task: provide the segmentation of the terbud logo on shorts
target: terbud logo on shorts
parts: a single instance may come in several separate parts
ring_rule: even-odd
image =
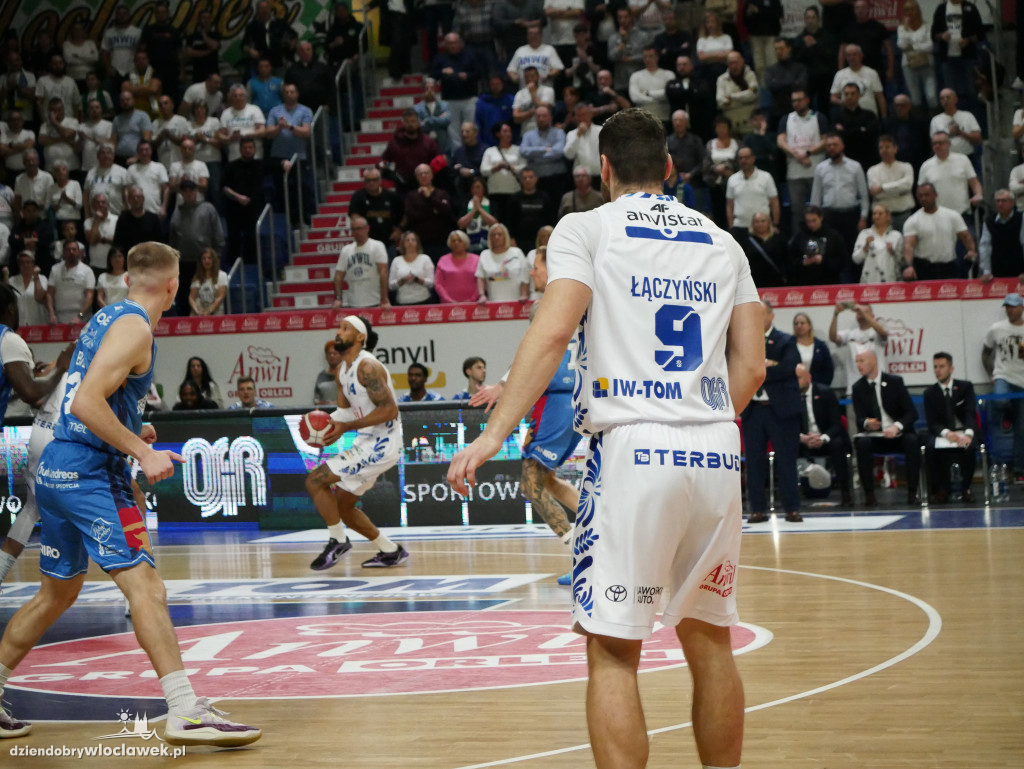
[[[634,464],[640,466],[648,466],[652,465],[686,467],[711,470],[718,469],[734,470],[738,472],[740,468],[740,459],[738,455],[726,453],[663,449],[638,448],[634,450]]]

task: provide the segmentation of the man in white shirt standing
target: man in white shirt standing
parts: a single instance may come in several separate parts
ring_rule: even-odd
[[[37,80],[36,91],[37,110],[42,119],[47,114],[52,98],[58,98],[63,102],[66,115],[77,116],[81,114],[81,95],[77,85],[66,73],[66,65],[62,54],[55,54],[50,58],[48,72]]]
[[[133,67],[135,55],[142,33],[139,28],[131,24],[131,11],[129,5],[119,5],[115,11],[113,24],[106,29],[101,40],[101,57],[108,76],[111,82],[116,82],[117,86],[110,92],[119,92],[121,83],[127,78]]]
[[[785,153],[787,162],[786,177],[792,216],[792,232],[797,232],[804,219],[804,213],[811,195],[815,167],[824,160],[825,135],[828,131],[828,121],[824,115],[811,109],[809,96],[806,90],[794,90],[791,97],[793,110],[780,121],[778,128],[777,145]]]
[[[78,131],[79,123],[77,119],[66,115],[64,104],[59,97],[52,97],[49,102],[46,120],[40,127],[38,142],[43,148],[46,167],[52,170],[57,162],[64,162],[70,172],[78,172],[81,167],[80,152],[82,148],[82,141]]]
[[[676,78],[675,74],[658,66],[658,51],[652,44],[643,49],[643,58],[644,68],[632,74],[629,81],[629,97],[634,106],[644,108],[664,123],[667,132],[671,130],[669,105],[666,95],[666,84]]]
[[[188,121],[182,116],[175,113],[174,108],[174,102],[170,95],[163,94],[158,99],[158,115],[152,122],[152,140],[157,152],[158,161],[168,169],[176,162],[181,161],[180,145],[184,136],[188,134],[190,129]]]
[[[12,110],[8,115],[7,123],[0,122],[0,153],[3,157],[5,167],[9,173],[8,179],[25,170],[24,159],[24,153],[34,148],[36,137],[35,133],[24,126],[24,114],[19,110]]]
[[[904,227],[904,256],[906,265],[902,274],[906,280],[928,280],[955,279],[963,277],[961,269],[957,262],[956,246],[958,239],[965,248],[967,261],[973,262],[977,260],[975,242],[962,216],[955,211],[938,205],[936,191],[932,184],[924,183],[917,187],[917,199],[921,206],[907,221]]]
[[[160,162],[152,160],[153,150],[152,143],[146,139],[138,143],[136,153],[137,161],[127,169],[130,183],[142,188],[145,198],[145,210],[158,215],[162,222],[166,220],[168,211],[169,191],[169,177],[166,169]]]
[[[866,174],[869,192],[873,204],[882,204],[890,211],[892,228],[902,232],[904,224],[914,209],[912,191],[914,180],[913,167],[908,163],[896,160],[897,146],[894,138],[887,134],[880,137],[878,147],[881,162],[869,168]]]
[[[543,106],[553,110],[556,99],[554,89],[550,86],[541,84],[539,72],[536,66],[531,65],[526,67],[523,72],[523,86],[515,95],[513,101],[513,118],[516,124],[521,126],[521,134],[536,128],[535,116],[537,109]]]
[[[218,73],[210,73],[203,82],[191,84],[185,91],[179,109],[180,114],[187,118],[191,115],[193,105],[198,101],[206,101],[209,116],[214,117],[218,115],[223,104],[222,79]]]
[[[82,254],[81,246],[77,241],[65,240],[63,247],[63,261],[55,264],[50,273],[47,297],[50,324],[68,323],[83,324],[91,317],[91,308],[95,292],[96,278],[92,270],[81,262]]]
[[[933,186],[938,196],[938,201],[941,206],[957,212],[968,221],[972,220],[971,209],[982,201],[982,187],[970,159],[963,154],[951,152],[951,138],[944,130],[933,133],[931,138],[934,155],[923,163],[918,174],[917,185],[928,184]]]
[[[98,165],[97,151],[99,144],[105,144],[110,147],[113,155],[114,142],[112,138],[113,126],[111,122],[103,118],[103,105],[98,99],[91,99],[87,105],[87,119],[78,125],[78,132],[82,139],[81,152],[81,169],[86,174]]]
[[[334,286],[335,300],[331,309],[374,307],[387,308],[391,306],[388,297],[388,258],[385,245],[379,241],[369,238],[369,222],[361,216],[353,216],[350,221],[354,240],[341,250],[334,274]]]
[[[566,140],[564,152],[566,159],[572,161],[573,170],[580,168],[585,168],[592,178],[592,187],[599,188],[593,181],[600,178],[600,166],[599,139],[601,126],[593,124],[593,107],[587,103],[582,103],[576,107],[575,114],[577,127],[566,134]]]
[[[597,767],[645,766],[650,749],[636,675],[644,640],[651,636],[658,607],[639,598],[645,590],[664,599],[661,625],[675,627],[694,680],[695,741],[704,766],[739,767],[742,747],[743,692],[732,654],[729,626],[738,621],[734,581],[742,522],[738,431],[733,420],[765,379],[763,316],[744,253],[728,234],[661,192],[671,168],[661,124],[644,110],[629,109],[611,117],[601,130],[602,178],[611,202],[594,211],[569,215],[558,224],[547,247],[549,280],[536,317],[519,348],[505,390],[482,435],[452,461],[447,480],[463,496],[476,481],[476,470],[498,450],[551,380],[574,333],[578,340],[573,426],[590,438],[573,542],[573,630],[586,636],[589,677],[586,713]],[[694,266],[693,278],[715,286],[716,296],[684,305],[650,302],[637,287],[649,283],[682,259]],[[641,384],[645,379],[679,396],[654,398],[617,387],[622,382]],[[639,226],[654,204],[672,225],[672,232]]]
[[[15,218],[21,218],[21,206],[24,201],[33,200],[38,203],[48,201],[50,190],[54,183],[52,175],[46,171],[40,170],[39,165],[39,156],[35,149],[23,152],[24,172],[18,175],[13,188],[15,193],[14,204]]]
[[[836,73],[830,90],[832,103],[841,105],[843,87],[849,83],[856,83],[860,88],[859,106],[874,113],[883,121],[887,116],[887,106],[883,86],[878,74],[874,69],[863,64],[863,51],[858,45],[847,45],[844,50],[847,66]]]
[[[265,132],[265,115],[257,106],[248,103],[245,87],[239,84],[234,84],[229,91],[229,106],[223,112],[220,119],[222,127],[218,133],[222,143],[227,145],[229,162],[241,158],[239,143],[243,136],[252,137],[255,141],[256,154],[255,159],[260,161],[263,157],[263,144],[262,139]]]
[[[89,247],[90,266],[103,270],[107,269],[109,252],[113,243],[117,220],[117,216],[110,213],[108,199],[106,193],[100,192],[93,195],[91,202],[92,215],[84,221],[84,236]]]
[[[182,159],[172,164],[168,170],[170,191],[177,196],[177,205],[182,204],[182,198],[178,191],[181,182],[187,178],[196,184],[198,202],[205,201],[210,179],[209,169],[206,163],[195,158],[196,152],[195,140],[186,136],[182,141],[180,147]]]
[[[983,342],[982,363],[993,383],[993,394],[1024,393],[1024,360],[1019,352],[1024,346],[1024,300],[1018,292],[1005,295],[1003,303],[1006,318],[996,322],[988,329]],[[993,410],[996,414],[1009,409],[1013,422],[1013,460],[1012,473],[1017,482],[1024,480],[1024,397],[1011,400],[993,403]]]
[[[833,317],[829,329],[829,339],[840,348],[846,348],[845,352],[841,351],[838,358],[841,367],[845,374],[846,394],[850,395],[853,382],[858,376],[855,361],[858,352],[864,349],[870,349],[883,368],[886,363],[886,349],[888,334],[886,327],[875,317],[870,304],[859,304],[852,302],[840,302],[835,305]],[[838,329],[838,317],[846,310],[853,311],[857,326],[851,328]]]
[[[780,210],[778,193],[773,177],[767,172],[756,167],[756,160],[753,150],[748,147],[741,147],[737,154],[737,161],[740,168],[740,173],[731,174],[727,183],[726,196],[726,214],[730,229],[738,236],[745,235],[751,224],[751,220],[756,213],[770,213],[773,224],[777,229],[780,221]]]
[[[943,111],[931,119],[929,133],[931,137],[940,132],[948,134],[951,144],[951,151],[972,157],[983,140],[981,128],[976,118],[972,113],[958,109],[958,98],[956,92],[951,89],[947,88],[941,91],[939,98]]]
[[[526,68],[532,66],[537,68],[542,83],[552,85],[555,79],[565,67],[554,47],[542,42],[542,32],[538,23],[527,27],[527,43],[516,50],[507,66],[507,73],[512,82],[517,83],[521,81]]]

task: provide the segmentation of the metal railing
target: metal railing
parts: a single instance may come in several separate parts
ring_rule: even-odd
[[[358,131],[357,118],[362,118],[366,108],[365,99],[367,95],[372,93],[376,85],[375,67],[366,65],[367,56],[370,50],[369,43],[369,36],[373,23],[366,19],[357,41],[358,49],[357,79],[363,98],[362,108],[357,115],[354,105],[352,85],[352,66],[348,60],[342,62],[334,76],[336,118],[338,122],[341,157],[348,155],[349,143],[343,118],[342,91],[341,85],[343,78],[347,87],[343,93],[347,93],[348,130],[354,133]]]
[[[247,314],[247,306],[245,284],[244,263],[241,257],[237,257],[228,274],[228,290],[225,298],[226,310],[227,314],[234,314],[232,305],[231,294],[231,282],[236,273],[241,272],[240,286],[241,302],[241,310],[242,314]]]
[[[266,282],[264,278],[263,261],[263,253],[261,231],[264,220],[269,221],[269,229],[270,257],[273,268],[271,272],[275,294],[278,286],[276,250],[277,250],[275,234],[273,210],[268,203],[262,211],[255,224],[255,237],[258,279],[258,295],[261,301],[261,306],[265,309],[269,309],[269,298],[266,292]]]
[[[290,179],[292,171],[296,171],[296,182],[298,203],[299,227],[301,233],[305,234],[305,225],[302,189],[302,168],[298,153],[296,153],[288,160],[289,168],[285,170],[283,177],[283,187],[286,231],[287,235],[286,239],[290,250],[290,254],[297,253],[298,249],[298,243],[295,238],[295,229],[292,225]]]
[[[317,208],[324,198],[324,190],[321,186],[322,181],[326,184],[335,176],[335,170],[330,145],[330,136],[327,118],[327,113],[322,106],[317,108],[311,123],[311,130],[309,142],[311,169],[313,180],[314,196],[313,205]],[[318,148],[323,154],[323,161],[318,163]],[[323,175],[319,174],[322,167]],[[322,137],[322,146],[319,144]]]
[[[334,78],[336,106],[336,118],[339,122],[340,151],[343,157],[348,154],[348,144],[343,117],[341,81],[344,77],[346,84],[346,93],[348,93],[349,129],[355,131],[355,127],[353,107],[351,95],[351,66],[347,59],[339,68]]]

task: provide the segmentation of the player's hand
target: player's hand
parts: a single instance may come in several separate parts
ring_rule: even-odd
[[[450,487],[457,493],[464,496],[468,495],[469,488],[476,485],[475,470],[492,457],[500,450],[502,443],[491,438],[486,432],[478,437],[473,443],[455,456],[449,467],[447,478]]]
[[[62,350],[55,363],[57,369],[63,372],[67,371],[70,365],[74,352],[76,344],[73,342],[70,343]]]
[[[150,445],[154,444],[157,439],[157,434],[155,428],[152,424],[142,424],[139,436],[143,441]]]
[[[972,436],[965,434],[961,434],[957,441],[958,446],[962,448],[967,448],[971,446],[973,442]]]
[[[150,484],[155,484],[161,480],[174,476],[174,462],[183,462],[182,456],[167,450],[160,451],[150,450],[142,455],[139,460],[141,469]]]
[[[883,437],[891,439],[900,436],[901,431],[896,425],[892,425],[881,432]]]
[[[337,441],[349,428],[347,424],[331,420],[323,439],[325,446],[330,445]]]
[[[872,418],[868,418],[865,423],[866,429],[870,432],[874,432],[878,431],[881,427],[881,423],[879,419]]]
[[[504,383],[499,381],[496,385],[484,386],[478,389],[477,393],[472,396],[469,400],[469,405],[476,407],[486,404],[485,413],[489,413],[501,396],[504,389]]]

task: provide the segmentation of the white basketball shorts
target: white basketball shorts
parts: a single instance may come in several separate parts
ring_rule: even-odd
[[[689,617],[723,627],[738,623],[735,595],[736,575],[742,526],[739,429],[733,422],[682,426],[643,422],[613,428],[591,438],[573,543],[573,626],[575,631],[641,641],[651,636],[659,605],[665,602],[661,624],[672,626]]]
[[[326,465],[340,480],[333,485],[338,488],[345,490],[356,496],[361,496],[372,487],[377,478],[397,463],[400,455],[401,439],[398,437],[364,441],[358,440],[349,450],[327,460]]]

